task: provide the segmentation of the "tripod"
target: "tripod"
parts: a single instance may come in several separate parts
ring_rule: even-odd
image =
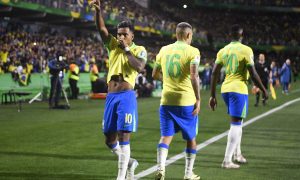
[[[70,104],[65,91],[62,86],[62,83],[58,74],[56,74],[51,77],[51,87],[49,101],[49,108],[52,109],[68,109],[70,108]],[[60,96],[61,90],[63,93],[63,95],[67,104],[68,105],[58,105],[58,103]]]

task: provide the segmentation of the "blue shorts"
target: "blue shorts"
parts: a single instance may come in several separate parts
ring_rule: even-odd
[[[228,92],[226,93],[222,93],[222,96],[227,106],[228,110],[228,114],[233,117],[242,118],[246,118],[246,117],[248,113],[248,95],[246,94],[241,94],[233,92]]]
[[[104,133],[114,132],[121,131],[135,132],[137,129],[138,120],[137,107],[137,102],[136,98],[135,91],[131,90],[129,91],[125,91],[114,93],[108,93],[106,100],[105,106],[104,117],[102,124]]]
[[[160,125],[161,135],[164,136],[172,136],[179,131],[181,131],[183,139],[187,140],[191,140],[197,136],[198,132],[198,115],[194,116],[192,114],[194,107],[195,106],[173,106],[161,105],[160,108]]]

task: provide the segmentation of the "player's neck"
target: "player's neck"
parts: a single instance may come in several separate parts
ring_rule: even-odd
[[[187,40],[181,39],[177,39],[177,42],[179,42],[183,43],[188,44]]]
[[[236,38],[232,38],[231,41],[232,42],[240,42],[241,44],[242,40],[242,37],[237,38],[236,36]]]

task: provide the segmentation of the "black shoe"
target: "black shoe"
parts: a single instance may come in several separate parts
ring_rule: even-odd
[[[253,106],[258,107],[258,103],[254,103],[256,104]]]

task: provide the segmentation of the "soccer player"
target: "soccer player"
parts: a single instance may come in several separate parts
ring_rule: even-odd
[[[156,58],[156,63],[152,73],[154,79],[163,79],[163,88],[160,109],[160,124],[161,138],[157,148],[157,157],[158,169],[155,178],[157,180],[163,180],[165,177],[165,165],[168,153],[169,146],[175,133],[181,130],[183,138],[186,140],[186,162],[184,180],[196,180],[200,179],[200,176],[194,174],[192,170],[196,156],[196,137],[198,129],[198,114],[200,110],[200,94],[199,85],[198,66],[200,62],[200,53],[198,49],[190,45],[192,40],[193,33],[191,25],[185,22],[182,22],[177,25],[176,32],[177,41],[175,43],[162,47]]]
[[[124,21],[118,24],[117,29],[117,39],[109,33],[105,25],[100,4],[100,0],[94,0],[90,2],[95,8],[95,17],[96,25],[103,41],[109,52],[109,71],[107,76],[108,92],[106,100],[103,124],[103,131],[106,137],[106,144],[118,157],[118,175],[117,180],[124,180],[126,175],[127,180],[134,180],[134,170],[138,164],[135,159],[130,158],[130,137],[131,133],[136,131],[138,119],[137,114],[137,103],[134,88],[136,78],[139,72],[144,69],[147,58],[147,53],[144,47],[136,45],[133,41],[134,37],[134,27],[130,22]]]
[[[268,93],[261,81],[255,69],[253,58],[253,52],[251,48],[241,43],[243,33],[243,29],[237,25],[233,25],[231,29],[230,34],[232,41],[218,52],[216,61],[213,69],[211,85],[211,96],[209,102],[210,107],[214,111],[217,105],[216,92],[216,84],[220,70],[224,65],[226,69],[226,76],[221,88],[221,92],[228,109],[228,113],[231,117],[231,126],[228,135],[226,151],[224,160],[222,164],[222,168],[239,168],[240,166],[232,162],[232,158],[239,163],[246,163],[247,161],[243,156],[241,152],[242,124],[243,120],[246,116],[248,111],[248,89],[247,87],[248,71],[252,79],[258,86],[262,90],[264,99],[268,99]]]

